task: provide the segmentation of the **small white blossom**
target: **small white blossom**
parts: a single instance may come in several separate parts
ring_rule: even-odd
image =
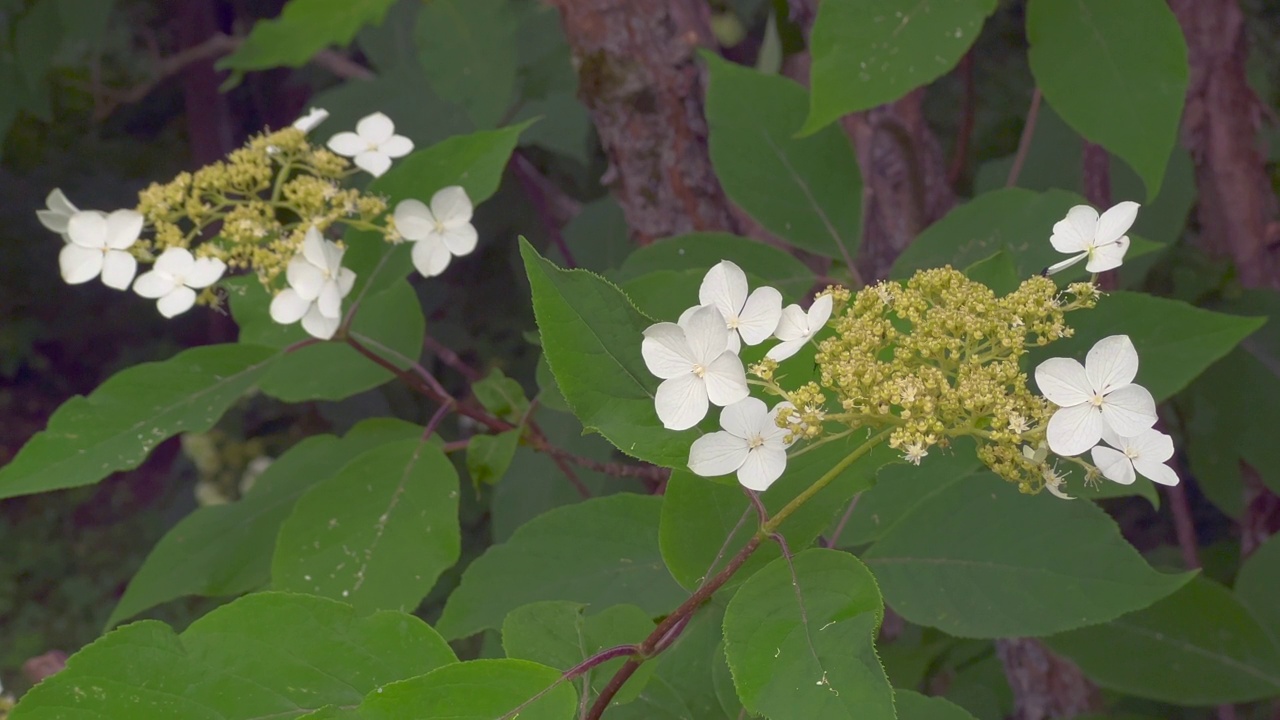
[[[1024,445],[1021,450],[1024,457],[1041,466],[1042,477],[1045,487],[1053,496],[1066,500],[1074,500],[1074,497],[1066,494],[1062,487],[1066,478],[1053,467],[1045,463],[1048,453],[1048,447],[1042,442],[1038,449],[1033,449],[1029,446]]]
[[[318,229],[312,226],[305,235],[301,253],[294,256],[287,267],[286,276],[289,287],[277,294],[270,306],[270,316],[278,323],[291,324],[301,319],[304,330],[318,339],[331,339],[341,323],[341,301],[352,289],[356,276],[352,270],[340,266],[344,251],[334,243],[324,239]]]
[[[1155,403],[1150,391],[1132,382],[1138,369],[1138,355],[1127,335],[1115,335],[1100,340],[1089,352],[1084,366],[1074,359],[1054,358],[1044,361],[1035,370],[1036,383],[1043,395],[1059,407],[1049,421],[1046,431],[1046,439],[1053,452],[1065,456],[1077,455],[1096,446],[1106,429],[1125,437],[1137,435],[1151,427],[1156,421]]]
[[[430,206],[416,199],[406,199],[397,204],[394,214],[394,225],[401,237],[415,243],[412,249],[412,259],[415,267],[425,278],[442,274],[453,258],[471,253],[477,245],[478,233],[472,224],[473,206],[465,190],[459,186],[451,186],[439,190],[432,196]]]
[[[906,446],[903,458],[906,462],[919,466],[924,458],[929,454],[923,442],[915,442]]]
[[[780,292],[774,288],[766,286],[758,288],[748,295],[748,283],[744,270],[726,259],[709,269],[699,289],[699,305],[714,305],[726,319],[726,324],[730,332],[728,349],[736,353],[740,350],[741,344],[756,345],[769,338],[777,328],[782,314],[782,297]]]
[[[783,310],[777,327],[774,332],[774,336],[782,341],[768,351],[767,356],[776,361],[780,362],[794,355],[824,327],[830,317],[833,307],[833,297],[829,293],[815,299],[807,312],[798,305],[793,304]]]
[[[311,107],[307,114],[300,117],[292,123],[292,127],[300,130],[305,133],[309,133],[330,116],[326,109]]]
[[[745,399],[748,395],[744,366],[736,354],[726,349],[728,332],[723,316],[714,306],[703,306],[678,323],[659,323],[645,329],[642,344],[642,355],[649,370],[663,380],[655,394],[655,407],[659,418],[667,429],[683,430],[694,426],[705,417],[709,402],[719,406],[726,406]]]
[[[1099,216],[1096,210],[1086,205],[1073,206],[1068,212],[1065,218],[1054,225],[1050,242],[1057,251],[1075,255],[1049,267],[1047,273],[1053,274],[1087,259],[1086,270],[1092,273],[1099,273],[1119,267],[1131,242],[1126,234],[1135,220],[1139,206],[1136,202],[1126,201],[1117,204]]]
[[[1171,437],[1154,429],[1148,429],[1133,437],[1122,437],[1104,428],[1103,440],[1112,447],[1098,445],[1093,448],[1091,454],[1094,463],[1105,477],[1119,484],[1128,485],[1135,481],[1135,472],[1155,482],[1169,486],[1177,485],[1179,481],[1176,472],[1165,463],[1173,456],[1174,449]]]
[[[414,145],[409,138],[395,134],[393,121],[384,114],[379,112],[365,117],[358,122],[355,132],[344,132],[334,135],[327,143],[328,148],[339,155],[351,157],[357,166],[378,178],[390,168],[392,159],[404,156],[413,151]]]
[[[49,230],[58,234],[62,237],[64,242],[70,242],[68,231],[68,222],[75,213],[79,212],[78,208],[69,201],[60,189],[56,188],[48,194],[46,201],[47,209],[37,211],[37,216],[42,225]]]
[[[705,435],[697,439],[690,448],[689,467],[696,474],[706,477],[720,476],[736,471],[739,482],[746,488],[757,491],[767,490],[785,471],[788,430],[777,426],[776,417],[780,410],[792,410],[790,403],[780,403],[770,412],[764,402],[756,398],[748,397],[738,402],[727,406],[721,412],[720,423],[723,430]]]
[[[67,224],[68,243],[60,250],[59,261],[61,275],[67,284],[81,284],[101,275],[103,284],[115,289],[126,290],[137,272],[137,260],[126,250],[137,242],[144,223],[143,216],[132,210],[119,210],[109,214],[93,211],[78,211],[71,215]]]
[[[141,297],[157,299],[157,307],[164,317],[170,318],[187,311],[193,306],[197,297],[195,290],[206,288],[221,278],[227,268],[224,262],[215,258],[195,258],[186,248],[172,247],[165,250],[157,259],[152,270],[139,276],[132,287]]]

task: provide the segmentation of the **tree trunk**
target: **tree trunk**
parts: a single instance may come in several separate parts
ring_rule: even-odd
[[[1102,709],[1099,691],[1072,662],[1056,655],[1037,640],[1026,638],[996,640],[997,653],[1004,667],[1006,676],[1015,696],[1014,720],[1045,720],[1049,718],[1067,718]]]

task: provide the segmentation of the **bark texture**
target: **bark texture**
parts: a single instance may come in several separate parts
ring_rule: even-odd
[[[1006,676],[1015,696],[1014,720],[1045,720],[1049,718],[1068,718],[1102,709],[1101,697],[1097,689],[1072,662],[1054,654],[1039,641],[1028,638],[996,640],[997,653],[1004,667]]]
[[[590,111],[611,166],[601,182],[610,187],[623,209],[635,243],[644,245],[658,238],[694,231],[738,231],[733,209],[714,173],[707,145],[708,132],[703,105],[705,82],[695,54],[699,47],[714,45],[709,22],[709,6],[702,0],[552,0],[559,11],[576,62],[580,83],[579,98]]]
[[[1258,131],[1264,107],[1246,82],[1247,44],[1245,34],[1245,19],[1237,0],[1169,0],[1183,30],[1189,49],[1190,80],[1182,127],[1182,142],[1194,158],[1199,195],[1198,216],[1204,246],[1212,253],[1232,258],[1243,284],[1250,287],[1280,287],[1278,252],[1280,228],[1276,223],[1276,203],[1265,167],[1265,157]]]

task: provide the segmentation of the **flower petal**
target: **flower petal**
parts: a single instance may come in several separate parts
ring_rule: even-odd
[[[286,278],[289,285],[305,300],[312,301],[318,297],[326,280],[324,272],[301,256],[295,256],[290,262],[286,270]]]
[[[807,331],[810,338],[817,334],[827,323],[832,313],[834,300],[832,295],[828,294],[819,297],[814,300],[807,313]]]
[[[1141,457],[1133,461],[1133,467],[1138,473],[1152,481],[1167,486],[1175,486],[1180,482],[1176,472],[1166,464],[1145,459]]]
[[[690,470],[696,474],[705,477],[713,477],[726,475],[739,469],[747,459],[749,448],[746,440],[726,432],[714,432],[700,437],[691,445],[688,465]]]
[[[341,297],[345,298],[351,291],[357,278],[357,273],[348,268],[340,268],[336,282],[337,282]]]
[[[62,277],[67,284],[79,284],[90,281],[100,274],[103,266],[104,254],[101,250],[87,248],[76,244],[68,244],[63,246],[59,254],[59,264]]]
[[[728,331],[724,317],[716,307],[711,305],[704,305],[690,315],[683,326],[686,342],[696,363],[707,366],[728,348]]]
[[[375,177],[379,177],[385,173],[391,166],[391,158],[382,152],[369,150],[361,152],[354,157],[354,164]]]
[[[323,340],[327,340],[332,338],[340,324],[340,318],[327,317],[321,314],[317,306],[312,305],[302,320],[302,327],[312,336]]]
[[[746,381],[744,366],[740,358],[732,352],[725,351],[707,366],[703,379],[705,382],[707,395],[711,402],[720,406],[727,406],[747,398],[749,391]]]
[[[1169,460],[1174,454],[1174,447],[1172,437],[1153,428],[1129,439],[1127,444],[1134,452],[1136,465],[1138,459],[1147,462],[1153,462],[1162,464]]]
[[[196,291],[184,286],[175,289],[158,300],[157,307],[160,313],[167,318],[171,318],[188,310],[193,307],[197,296]]]
[[[123,290],[128,289],[137,272],[137,260],[130,254],[122,250],[109,250],[104,256],[101,276],[103,284],[114,289]]]
[[[1095,209],[1087,205],[1078,205],[1071,208],[1064,219],[1058,222],[1053,226],[1050,241],[1055,250],[1064,253],[1077,253],[1085,250],[1095,242],[1095,238],[1099,216]]]
[[[49,210],[37,210],[36,213],[39,221],[46,229],[59,234],[66,234],[70,214],[66,214]]]
[[[298,118],[292,123],[292,127],[302,131],[304,133],[309,133],[330,116],[326,109],[312,107],[307,114]]]
[[[478,241],[478,234],[476,230],[470,223],[447,228],[442,235],[443,242],[451,254],[455,256],[464,256],[469,254],[476,248]]]
[[[472,203],[464,188],[455,185],[443,188],[434,193],[431,199],[431,211],[436,219],[446,226],[451,226],[457,224],[470,223],[473,215],[473,208]]]
[[[143,227],[144,219],[141,214],[133,210],[118,210],[109,214],[106,219],[107,227],[105,243],[108,248],[122,250],[129,248],[137,241]]]
[[[751,490],[760,491],[767,490],[784,472],[786,464],[786,452],[778,448],[763,446],[751,450],[737,474],[740,484]]]
[[[658,323],[645,329],[641,348],[642,356],[649,371],[659,378],[668,379],[692,373],[692,368],[696,363],[688,347],[684,330],[674,323]]]
[[[132,289],[140,296],[146,298],[161,298],[174,290],[179,286],[171,276],[161,271],[153,270],[139,276],[134,283]]]
[[[186,248],[172,247],[167,249],[155,260],[153,272],[158,272],[173,277],[184,277],[188,275],[195,265],[195,259]]]
[[[1130,338],[1126,335],[1113,335],[1098,341],[1087,354],[1084,366],[1090,388],[1101,394],[1105,394],[1116,388],[1131,383],[1136,375],[1138,367],[1138,355]]]
[[[1069,407],[1089,402],[1093,394],[1085,368],[1076,360],[1069,358],[1052,358],[1037,365],[1034,373],[1036,384],[1042,394],[1051,402],[1061,407]]]
[[[1049,266],[1044,272],[1050,276],[1077,264],[1082,260],[1088,257],[1088,253],[1084,252],[1072,257]]]
[[[411,254],[414,266],[423,277],[432,277],[440,275],[447,269],[452,257],[444,243],[434,233],[425,239],[415,242]]]
[[[399,135],[394,135],[379,145],[379,150],[390,158],[399,158],[409,154],[414,148],[414,143],[409,138]]]
[[[1085,269],[1092,273],[1104,272],[1121,266],[1126,252],[1130,245],[1129,237],[1125,236],[1114,242],[1099,246],[1093,252]]]
[[[748,296],[748,283],[745,274],[738,265],[723,259],[706,273],[699,289],[699,302],[703,305],[714,305],[728,321],[737,317],[743,308]]]
[[[81,247],[95,249],[103,249],[107,247],[108,225],[106,215],[92,211],[81,211],[72,215],[68,221],[67,233],[71,242]]]
[[[755,289],[747,299],[739,315],[738,332],[745,343],[749,345],[757,345],[772,336],[780,321],[782,312],[782,297],[780,292],[772,287],[765,286]]]
[[[226,264],[220,259],[209,257],[196,259],[192,268],[184,278],[184,284],[189,287],[198,289],[207,287],[220,280],[226,270]]]
[[[1124,201],[1117,204],[1106,211],[1098,218],[1094,244],[1099,246],[1111,243],[1125,235],[1135,222],[1137,213],[1140,207],[1138,203],[1130,201]]]
[[[707,385],[693,373],[686,374],[665,380],[660,384],[655,394],[655,408],[659,418],[667,429],[676,430],[685,430],[697,424],[705,417],[708,408]]]
[[[325,282],[322,286],[321,291],[316,301],[316,305],[321,315],[327,318],[341,318],[341,302],[342,298],[337,283],[332,280]]]
[[[770,349],[766,354],[766,356],[778,362],[785,360],[796,354],[804,345],[807,340],[792,340],[782,342]]]
[[[64,216],[69,216],[79,211],[78,208],[70,202],[60,188],[55,188],[46,196],[46,205],[49,211]]]
[[[1119,436],[1127,438],[1135,436],[1152,427],[1157,419],[1154,399],[1148,390],[1138,385],[1132,384],[1117,389],[1106,395],[1101,406],[1101,417]]]
[[[368,143],[361,139],[356,133],[350,132],[341,132],[331,137],[327,143],[327,147],[336,154],[348,157],[353,157],[368,149]]]
[[[1091,456],[1094,463],[1106,478],[1123,485],[1132,484],[1136,479],[1133,464],[1125,454],[1116,450],[1103,446],[1097,446],[1092,449]]]
[[[296,322],[306,315],[311,308],[313,302],[302,297],[294,290],[290,288],[282,291],[275,296],[270,305],[269,314],[276,323],[288,325]]]
[[[394,223],[396,228],[405,239],[412,240],[421,240],[435,230],[435,218],[426,204],[419,200],[410,198],[400,201],[397,205],[394,212]]]
[[[782,310],[778,325],[774,332],[774,336],[780,340],[787,341],[808,341],[808,315],[798,304],[792,304]]]
[[[376,112],[363,118],[357,122],[356,133],[361,139],[370,144],[381,144],[390,139],[394,133],[394,124],[388,116],[380,112]]]
[[[760,434],[766,425],[773,424],[766,404],[761,400],[751,397],[747,397],[741,401],[725,406],[720,415],[720,424],[724,431],[739,438],[749,439]]]
[[[1100,413],[1090,404],[1079,404],[1069,407],[1063,407],[1056,411],[1050,420],[1046,429],[1046,438],[1051,450],[1061,456],[1075,456],[1097,445],[1101,437],[1101,430],[1103,423]]]

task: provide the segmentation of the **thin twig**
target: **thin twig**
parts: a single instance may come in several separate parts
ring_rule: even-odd
[[[838,523],[826,545],[827,548],[835,548],[840,537],[857,506],[861,493],[854,495],[847,509]]]
[[[424,336],[424,348],[437,357],[447,366],[463,375],[468,381],[474,383],[483,379],[483,374],[463,361],[457,353],[430,336]]]
[[[569,219],[580,210],[580,206],[573,208],[571,214],[565,212],[565,196],[545,179],[534,165],[517,150],[512,156],[509,165],[533,207],[551,242],[561,254],[567,267],[572,268],[579,266],[562,233],[562,229]]]
[[[1033,93],[1031,104],[1026,118],[1016,154],[1007,179],[1006,186],[1011,187],[1015,186],[1029,152],[1035,129],[1042,97],[1041,90],[1037,87]]]
[[[948,186],[955,187],[958,182],[967,162],[972,135],[976,124],[976,96],[974,62],[972,50],[962,58],[959,69],[963,79],[963,91],[961,111],[961,121],[947,174]]]

